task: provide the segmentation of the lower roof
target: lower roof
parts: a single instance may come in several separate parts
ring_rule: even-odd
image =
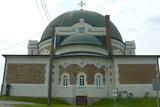
[[[101,57],[112,58],[116,57],[114,58],[121,57],[153,57],[160,58],[160,55],[109,55],[111,56],[107,55],[99,55],[101,56],[97,55],[99,56],[93,55],[53,55],[54,58],[67,57],[74,57],[81,56],[94,57],[94,56],[97,57]],[[17,57],[15,56],[20,57],[50,57],[50,55],[23,55],[9,54],[5,54],[1,56],[8,57]]]

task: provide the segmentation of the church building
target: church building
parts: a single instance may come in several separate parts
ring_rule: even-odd
[[[104,16],[98,13],[92,11],[82,10],[72,10],[74,11],[69,11],[62,14],[49,23],[42,35],[40,41],[34,40],[29,40],[28,47],[28,55],[3,55],[5,58],[5,66],[1,94],[6,95],[8,91],[7,85],[10,85],[9,92],[10,97],[11,96],[44,97],[48,97],[48,81],[51,75],[52,93],[51,97],[56,97],[65,100],[71,104],[80,105],[86,105],[91,104],[101,99],[106,98],[112,98],[113,96],[112,92],[116,89],[118,92],[118,96],[125,97],[144,97],[147,95],[152,97],[156,95],[152,87],[152,81],[158,77],[159,72],[158,55],[136,55],[135,48],[136,50],[136,45],[134,40],[128,41],[123,41],[122,37],[120,33],[114,24],[110,19],[109,15]],[[49,74],[50,66],[50,61],[52,61],[52,72]],[[49,54],[52,52],[53,56]]]

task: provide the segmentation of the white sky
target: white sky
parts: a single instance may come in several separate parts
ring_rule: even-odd
[[[97,12],[103,15],[107,14],[111,15],[111,20],[116,26],[119,30],[122,36],[123,40],[135,40],[136,46],[136,54],[145,55],[160,55],[160,0],[82,0],[87,4],[84,6],[84,10],[89,10]],[[40,0],[37,0],[39,6],[40,6],[42,14],[39,13],[35,0],[0,0],[0,55],[4,54],[27,54],[27,44],[29,39],[36,40],[40,40],[41,34],[49,23],[46,19],[43,12],[41,7]],[[57,16],[61,14],[70,10],[76,10],[81,8],[77,5],[81,0],[45,0],[47,6],[52,20]],[[4,57],[0,56],[0,83],[1,83],[4,70]]]

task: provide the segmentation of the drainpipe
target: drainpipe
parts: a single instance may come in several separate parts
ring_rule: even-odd
[[[160,107],[159,102],[159,89],[160,85],[159,87],[160,83],[159,85],[160,81],[159,83],[160,79],[160,75],[159,68],[159,55],[157,58],[157,107]]]

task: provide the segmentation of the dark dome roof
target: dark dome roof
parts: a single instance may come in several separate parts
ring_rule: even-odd
[[[86,44],[101,45],[102,47],[102,43],[97,39],[93,36],[84,34],[83,33],[81,34],[77,34],[67,37],[61,44],[61,46],[75,44]]]
[[[42,37],[41,38],[40,42],[47,39],[51,38],[51,37],[54,33],[55,26],[56,27],[66,27],[71,26],[76,23],[78,23],[80,18],[83,18],[85,22],[86,23],[87,23],[93,26],[98,27],[105,27],[105,17],[102,15],[98,13],[90,11],[82,10],[77,10],[73,11],[70,11],[63,14],[54,19],[47,27],[43,33]],[[123,42],[122,38],[118,30],[112,22],[110,22],[112,35],[112,38],[116,39]]]

